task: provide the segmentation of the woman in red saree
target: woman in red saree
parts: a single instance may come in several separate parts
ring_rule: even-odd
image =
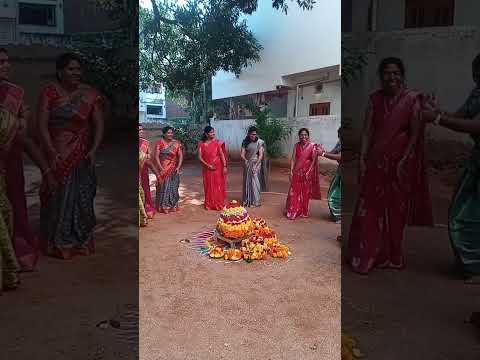
[[[95,157],[103,137],[103,98],[98,91],[81,82],[81,61],[75,54],[63,54],[57,60],[57,81],[45,87],[41,93],[39,101],[38,122],[43,148],[48,157],[58,185],[53,193],[44,187],[41,191],[41,223],[43,247],[47,254],[63,259],[69,259],[77,255],[89,255],[94,253],[94,230],[96,219],[94,206],[97,184],[95,170]]]
[[[180,170],[183,163],[183,155],[181,143],[173,138],[174,134],[174,129],[168,126],[163,129],[163,138],[156,143],[155,154],[155,160],[159,173],[157,177],[156,205],[159,212],[167,214],[178,210],[180,175]]]
[[[203,165],[203,176],[205,199],[204,207],[208,210],[220,210],[224,207],[226,196],[227,162],[227,150],[224,142],[215,138],[215,131],[213,127],[207,126],[204,130],[204,134],[202,139],[198,145],[198,153],[199,159]]]
[[[320,186],[320,180],[318,168],[318,152],[323,150],[320,145],[310,142],[309,133],[309,129],[303,128],[298,131],[299,142],[295,144],[292,156],[290,172],[290,179],[291,183],[286,202],[286,217],[292,221],[299,217],[309,217],[309,205],[310,199],[321,199]]]
[[[140,176],[141,185],[143,190],[144,196],[144,207],[148,218],[151,219],[153,218],[156,212],[151,193],[150,182],[149,173],[150,175],[150,170],[155,170],[151,165],[151,161],[147,160],[142,168]],[[148,159],[150,155],[150,142],[143,137],[143,127],[140,123],[139,128],[139,147],[140,151],[144,152]]]
[[[425,127],[419,116],[424,102],[422,94],[406,88],[404,82],[405,70],[401,59],[387,58],[379,65],[379,75],[382,81],[382,89],[371,94],[367,112],[360,167],[361,179],[360,184],[361,188],[350,231],[349,242],[349,261],[354,271],[365,275],[375,267],[400,269],[405,266],[403,243],[406,225],[425,226],[433,226],[433,220],[431,202],[424,160],[424,133]]]

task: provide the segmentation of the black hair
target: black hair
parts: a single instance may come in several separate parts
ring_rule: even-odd
[[[396,65],[399,69],[403,78],[405,75],[405,67],[403,62],[401,59],[394,57],[388,57],[383,59],[380,63],[378,67],[378,75],[381,79],[383,77],[383,73],[385,69],[388,65]]]
[[[204,130],[201,140],[204,142],[208,140],[208,135],[207,137],[208,133],[209,133],[213,130],[215,129],[211,126],[206,126],[204,129]]]
[[[0,48],[0,53],[4,53],[4,54],[8,55],[8,52],[6,48]]]
[[[302,132],[305,132],[309,135],[307,136],[310,136],[310,133],[308,129],[306,128],[301,128],[298,132],[298,136],[300,136]]]
[[[56,62],[56,74],[57,80],[61,80],[58,74],[58,72],[65,69],[70,63],[70,62],[75,61],[79,63],[79,64],[83,64],[79,56],[73,53],[65,53],[57,57]]]
[[[253,132],[257,132],[258,131],[257,127],[253,126],[250,126],[247,132],[247,135],[242,142],[242,147],[245,148],[252,142],[250,138],[250,134]],[[258,140],[258,136],[257,135],[257,139],[256,142]]]
[[[170,126],[167,126],[162,129],[162,133],[165,134],[170,130],[174,131],[174,128]]]
[[[475,71],[480,72],[480,54],[478,54],[474,59],[472,62],[472,69]]]

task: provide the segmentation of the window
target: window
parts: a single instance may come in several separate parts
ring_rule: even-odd
[[[310,110],[309,115],[312,116],[319,116],[330,115],[330,104],[329,102],[327,103],[318,103],[310,104]]]
[[[455,0],[406,0],[405,17],[405,28],[418,28],[427,27],[450,26],[454,26],[454,16]]]
[[[147,105],[147,115],[160,116],[164,115],[163,114],[163,106],[149,105]]]
[[[56,5],[26,3],[22,2],[18,4],[19,8],[18,20],[20,25],[28,25],[56,27]]]

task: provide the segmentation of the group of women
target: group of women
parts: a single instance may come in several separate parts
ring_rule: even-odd
[[[151,155],[149,143],[143,136],[143,129],[140,124],[139,131],[140,162],[139,221],[141,226],[145,226],[150,218],[157,212],[167,213],[178,210],[179,194],[179,172],[183,162],[182,147],[179,141],[173,139],[173,130],[170,126],[163,129],[163,137],[155,144],[153,156]],[[287,198],[285,212],[286,217],[292,220],[302,217],[308,217],[310,199],[320,199],[320,181],[318,165],[318,158],[322,156],[340,162],[341,148],[339,143],[332,152],[326,152],[323,147],[310,141],[309,129],[303,128],[298,132],[299,140],[294,146],[290,170],[290,187]],[[227,194],[228,152],[224,142],[216,138],[215,129],[208,125],[198,145],[198,158],[203,167],[204,205],[206,210],[220,210],[224,207]],[[267,155],[265,142],[259,138],[257,128],[252,125],[242,143],[240,156],[244,164],[243,169],[242,204],[247,207],[261,207],[261,194],[266,191],[268,186]],[[329,204],[334,221],[340,221],[341,185],[339,171],[330,188],[329,195]],[[156,202],[154,203],[151,195],[149,173],[151,169],[156,176]]]
[[[367,111],[360,163],[360,192],[350,231],[348,247],[348,261],[355,272],[367,275],[374,267],[400,269],[405,266],[405,257],[403,244],[406,225],[433,226],[432,207],[425,164],[424,137],[426,125],[443,126],[454,131],[471,134],[475,145],[453,200],[449,213],[449,233],[457,265],[467,281],[474,281],[480,274],[480,199],[479,195],[480,163],[480,55],[473,60],[472,71],[476,86],[462,107],[454,115],[441,111],[435,98],[410,89],[405,85],[405,66],[399,58],[386,58],[380,63],[378,73],[383,87],[371,95]]]
[[[8,51],[0,48],[0,117],[1,121],[0,142],[0,264],[1,269],[0,291],[16,289],[20,281],[19,272],[35,270],[40,252],[63,259],[69,259],[76,255],[88,255],[95,251],[93,233],[95,224],[94,199],[96,191],[95,156],[103,136],[103,98],[96,90],[82,83],[81,61],[75,54],[63,54],[56,61],[56,81],[44,87],[40,94],[36,114],[36,129],[39,136],[35,139],[27,135],[27,123],[31,124],[29,111],[24,101],[24,89],[9,81],[10,65]],[[24,168],[22,158],[23,151],[27,153],[43,174],[40,192],[41,207],[40,232],[37,236],[29,225],[25,192]]]

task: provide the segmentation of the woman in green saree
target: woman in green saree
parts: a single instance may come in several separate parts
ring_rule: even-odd
[[[333,221],[337,223],[341,223],[341,210],[342,190],[341,169],[339,165],[334,177],[330,185],[328,192],[328,204]],[[325,158],[336,161],[340,164],[341,156],[341,142],[339,141],[336,145],[332,151],[318,154]]]
[[[480,279],[480,55],[478,55],[472,63],[473,78],[476,85],[462,107],[455,114],[449,114],[437,109],[433,100],[432,103],[433,109],[423,111],[423,117],[425,121],[448,128],[455,131],[470,134],[474,141],[474,147],[470,158],[466,165],[465,171],[453,199],[449,212],[449,234],[458,267],[463,272],[466,282],[475,283]]]

